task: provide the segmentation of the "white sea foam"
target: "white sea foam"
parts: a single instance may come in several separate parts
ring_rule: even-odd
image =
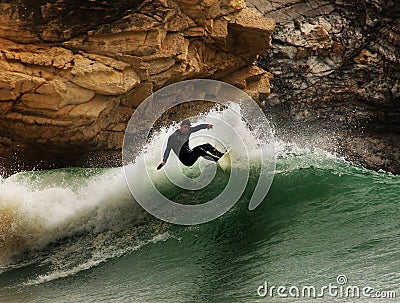
[[[7,257],[14,254],[27,249],[39,249],[58,239],[86,232],[99,232],[131,221],[135,218],[138,222],[144,214],[140,207],[134,202],[127,188],[123,174],[122,169],[110,169],[98,175],[78,180],[82,183],[79,187],[75,184],[77,180],[65,180],[60,183],[52,182],[47,178],[45,172],[40,176],[36,175],[32,183],[32,173],[21,173],[0,181],[0,186],[0,243],[3,248],[0,262],[4,262]],[[58,176],[57,172],[52,171],[51,176]],[[68,178],[74,178],[74,174],[68,174]],[[64,171],[58,171],[62,175],[66,175]]]

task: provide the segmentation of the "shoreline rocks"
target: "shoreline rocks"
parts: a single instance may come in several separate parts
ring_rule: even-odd
[[[4,170],[16,166],[16,171],[23,169],[84,165],[93,165],[92,159],[99,158],[99,166],[118,165],[125,127],[136,107],[154,91],[171,83],[187,79],[200,78],[218,79],[236,84],[256,98],[268,96],[271,74],[253,65],[259,54],[266,53],[271,46],[271,36],[275,26],[273,19],[264,17],[255,10],[247,8],[242,0],[212,0],[206,1],[182,0],[110,1],[91,1],[83,3],[77,0],[37,1],[34,5],[24,0],[15,0],[0,4],[0,149]]]

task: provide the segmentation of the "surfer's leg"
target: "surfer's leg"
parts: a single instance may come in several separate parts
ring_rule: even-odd
[[[180,161],[186,166],[192,166],[198,159],[201,155],[193,150],[189,153],[189,152],[180,153],[179,156]]]
[[[197,161],[199,157],[202,157],[210,161],[212,161],[217,162],[223,154],[218,152],[221,156],[213,154],[212,154],[210,150],[214,149],[215,150],[210,144],[205,144],[203,145],[197,146],[193,148],[193,149],[190,153],[186,152],[182,152],[179,154],[179,158],[182,163],[187,166],[191,166]]]
[[[216,157],[220,158],[225,154],[219,151],[210,144],[208,143],[207,143],[199,146],[197,147],[199,147],[207,152],[212,154],[213,155],[218,156]]]
[[[213,148],[210,144],[205,144],[203,145],[197,146],[194,148],[193,149],[193,153],[197,155],[199,157],[203,157],[208,160],[216,162],[219,160],[220,156],[212,154],[211,152],[206,152],[209,150],[205,148],[204,147],[208,145],[212,147]],[[222,153],[221,157],[223,155]]]

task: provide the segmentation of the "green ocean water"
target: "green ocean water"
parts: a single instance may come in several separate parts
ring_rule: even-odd
[[[400,219],[399,198],[400,178],[384,172],[373,172],[320,151],[300,151],[278,153],[276,172],[271,188],[262,204],[252,212],[247,209],[252,187],[257,178],[257,167],[252,167],[248,188],[240,200],[230,211],[214,221],[196,226],[180,226],[164,223],[148,215],[137,205],[128,191],[120,168],[96,170],[92,169],[70,169],[21,173],[0,181],[0,201],[3,262],[0,268],[0,302],[397,302],[400,295]],[[223,186],[225,176],[219,170],[216,181],[211,186],[196,192],[180,192],[174,199],[183,203],[202,201]],[[357,298],[343,294],[346,286],[371,287],[370,295],[398,296],[396,298],[372,298],[361,295]],[[325,288],[323,295],[317,298],[300,295],[303,286],[314,286],[318,294]],[[327,288],[329,284],[338,287],[339,293],[330,295]],[[262,297],[267,282],[268,287],[275,286],[276,290]],[[284,285],[287,289],[279,295],[276,289]],[[345,276],[345,283],[337,281]],[[296,298],[296,287],[301,291]]]

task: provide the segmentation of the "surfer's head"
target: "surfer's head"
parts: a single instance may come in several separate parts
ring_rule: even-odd
[[[181,132],[186,133],[189,131],[191,124],[190,120],[186,119],[182,121],[180,125],[180,128]]]

